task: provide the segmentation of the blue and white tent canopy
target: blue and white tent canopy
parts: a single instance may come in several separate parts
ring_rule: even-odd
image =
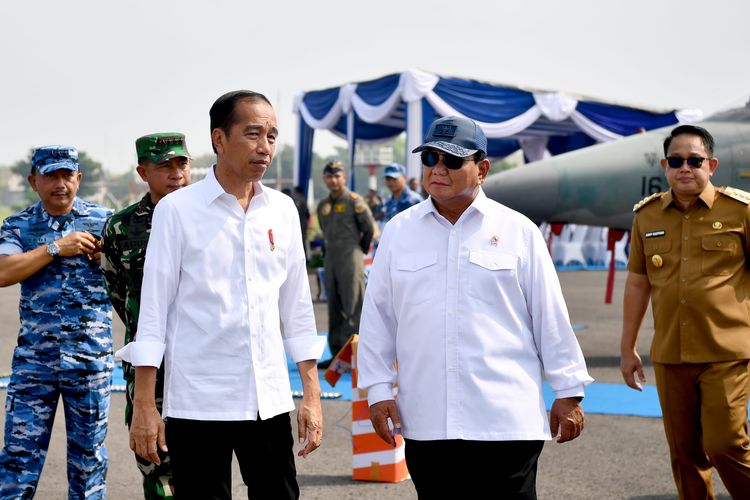
[[[557,92],[531,92],[517,88],[441,76],[417,70],[411,70],[365,82],[351,83],[338,87],[299,94],[295,99],[294,112],[300,117],[295,162],[295,184],[307,187],[311,172],[314,129],[326,129],[346,139],[349,144],[349,166],[353,165],[354,151],[357,142],[376,142],[386,140],[407,131],[407,153],[420,144],[431,122],[439,116],[458,115],[467,117],[480,124],[488,138],[489,157],[504,157],[522,148],[528,161],[533,161],[590,145],[596,142],[610,141],[643,130],[648,130],[700,119],[701,113],[695,110],[658,112],[588,100],[582,100]],[[407,154],[408,177],[418,176],[421,169],[418,155]]]

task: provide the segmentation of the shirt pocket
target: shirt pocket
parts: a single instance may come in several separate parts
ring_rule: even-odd
[[[402,299],[404,303],[419,304],[435,298],[437,294],[437,265],[438,257],[437,252],[419,252],[400,255],[395,260],[394,290],[402,291]]]
[[[729,275],[736,264],[733,257],[737,254],[737,249],[738,245],[737,238],[731,234],[715,234],[703,236],[701,240],[702,253],[701,260],[701,266],[703,274],[708,275]]]
[[[516,270],[518,257],[514,255],[495,252],[474,250],[469,252],[469,264],[467,274],[467,294],[487,303],[496,303],[499,296],[511,289],[516,289],[517,275]]]
[[[652,283],[663,279],[668,275],[670,263],[673,265],[675,259],[670,256],[672,249],[672,240],[668,239],[660,239],[653,241],[646,240],[644,243],[644,252],[646,259],[647,276]]]

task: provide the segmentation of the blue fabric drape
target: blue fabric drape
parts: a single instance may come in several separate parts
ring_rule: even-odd
[[[640,128],[647,130],[664,127],[675,124],[677,120],[673,112],[661,114],[653,113],[647,111],[631,108],[584,101],[580,101],[575,109],[589,119],[603,127],[618,134],[626,136],[638,132]]]
[[[515,117],[529,110],[535,103],[532,93],[512,88],[499,87],[475,81],[450,78],[441,78],[433,91],[448,104],[465,116],[478,121],[490,123],[503,122]]]

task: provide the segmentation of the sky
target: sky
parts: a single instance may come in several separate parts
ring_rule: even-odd
[[[281,143],[295,144],[295,119],[291,108],[296,94],[371,79],[413,68],[444,75],[543,90],[555,90],[619,103],[662,110],[697,108],[709,113],[750,93],[750,32],[747,28],[750,5],[746,0],[603,0],[378,0],[372,3],[340,0],[211,1],[133,0],[122,2],[103,0],[29,0],[0,2],[0,166],[24,158],[31,147],[47,144],[69,144],[87,152],[111,172],[120,173],[135,167],[135,138],[156,131],[182,131],[193,157],[211,152],[208,111],[214,100],[227,91],[243,88],[265,93],[277,111]],[[337,140],[327,133],[316,133],[315,150],[322,154],[329,154]]]

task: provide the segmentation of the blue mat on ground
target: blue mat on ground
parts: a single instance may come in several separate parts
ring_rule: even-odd
[[[587,413],[661,418],[661,414],[656,387],[652,385],[645,385],[643,392],[632,390],[623,383],[612,384],[595,382],[586,388],[586,397],[582,406]],[[348,371],[340,379],[334,388],[323,378],[324,370],[318,370],[321,389],[324,399],[337,399],[348,401],[352,399],[351,375]],[[287,364],[289,372],[291,389],[296,397],[301,397],[302,389],[302,383],[295,363],[287,356]],[[113,391],[124,391],[125,383],[120,363],[117,362],[113,376]],[[545,382],[543,389],[545,403],[549,409],[554,400],[554,393]],[[6,388],[10,378],[6,375],[5,377],[0,376],[0,388]],[[321,359],[329,359],[331,354],[327,344]],[[576,325],[581,330],[586,325]]]

